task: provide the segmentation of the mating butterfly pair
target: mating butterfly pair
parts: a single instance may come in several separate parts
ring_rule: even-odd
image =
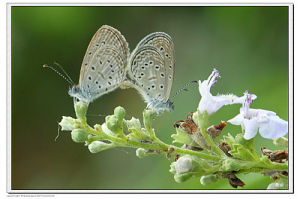
[[[174,46],[171,37],[165,33],[161,32],[155,32],[148,35],[140,41],[133,52],[129,56],[129,47],[123,35],[116,29],[107,25],[103,25],[95,34],[90,42],[81,66],[80,76],[78,85],[74,85],[69,91],[69,95],[87,103],[91,102],[103,95],[114,90],[119,87],[123,88],[132,87],[138,90],[147,104],[147,108],[160,112],[166,110],[170,111],[174,108],[173,104],[169,100],[172,85],[174,77]]]

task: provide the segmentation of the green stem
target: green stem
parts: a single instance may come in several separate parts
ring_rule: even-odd
[[[201,130],[201,132],[208,145],[211,147],[212,151],[221,156],[225,156],[224,152],[216,145],[211,136],[209,136],[206,130],[207,129],[202,127]]]

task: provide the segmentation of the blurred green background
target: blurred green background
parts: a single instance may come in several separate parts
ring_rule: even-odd
[[[124,35],[132,51],[143,37],[152,32],[161,31],[168,33],[173,39],[175,46],[175,77],[171,95],[189,81],[207,78],[215,66],[220,72],[222,77],[212,89],[213,94],[220,94],[232,93],[241,96],[246,89],[258,96],[252,107],[275,111],[281,118],[288,120],[288,7],[127,7],[12,7],[12,162],[12,189],[232,189],[225,179],[210,186],[202,186],[197,178],[179,184],[174,181],[173,176],[168,170],[170,162],[162,155],[149,156],[143,159],[136,158],[134,149],[120,148],[105,151],[92,155],[84,145],[72,142],[69,132],[62,132],[56,142],[54,141],[61,116],[74,116],[73,100],[67,93],[69,87],[66,81],[53,72],[41,66],[46,63],[51,64],[55,61],[59,62],[76,82],[78,82],[81,63],[90,40],[99,27],[104,24],[115,27]],[[104,122],[104,117],[94,117],[93,114],[111,115],[116,106],[123,106],[127,111],[126,118],[136,117],[141,118],[143,110],[146,106],[135,89],[122,90],[119,89],[102,97],[89,106],[88,121],[91,125]],[[193,85],[190,89],[175,98],[175,110],[164,114],[154,122],[158,137],[167,143],[171,143],[170,135],[175,132],[172,122],[186,118],[187,112],[196,111],[200,97],[197,86]],[[246,183],[245,189],[265,189],[271,181],[269,177],[256,174],[238,176]],[[233,105],[222,108],[213,118],[214,123],[230,119],[239,112],[240,105]],[[257,151],[262,145],[274,149],[272,142],[257,135],[255,139]],[[234,134],[240,132],[240,127],[229,125],[222,132]]]

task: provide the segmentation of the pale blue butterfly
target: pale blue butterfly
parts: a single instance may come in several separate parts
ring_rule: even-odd
[[[119,31],[114,28],[107,25],[103,25],[98,30],[92,38],[88,47],[82,63],[80,73],[79,84],[72,87],[69,91],[69,95],[82,101],[89,103],[93,101],[103,95],[114,90],[120,86],[124,82],[126,75],[126,68],[128,60],[129,52],[128,44],[123,36]]]
[[[147,108],[152,109],[159,113],[165,110],[170,111],[174,109],[174,105],[169,99],[170,94],[174,77],[174,46],[171,37],[167,34],[163,32],[155,32],[148,35],[143,39],[139,42],[135,49],[131,54],[129,61],[128,68],[127,68],[129,77],[128,81],[124,81],[124,85],[136,88],[142,96],[147,104]]]

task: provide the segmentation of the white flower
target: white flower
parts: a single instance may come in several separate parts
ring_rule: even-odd
[[[206,111],[207,111],[208,114],[211,114],[215,112],[221,108],[222,106],[227,105],[239,103],[243,103],[244,96],[242,97],[238,97],[232,94],[225,95],[221,95],[213,96],[210,92],[210,88],[216,84],[216,78],[220,77],[219,72],[215,69],[214,69],[210,76],[209,75],[208,79],[203,81],[199,80],[199,90],[201,97],[201,98],[200,102],[198,106],[198,110],[202,113]]]
[[[284,136],[288,131],[288,122],[283,120],[277,116],[275,112],[270,111],[261,109],[250,109],[250,105],[253,100],[253,95],[251,95],[246,91],[244,96],[246,96],[245,101],[242,106],[238,115],[227,121],[234,125],[241,125],[245,132],[244,138],[248,140],[254,137],[257,133],[258,130],[262,137],[269,139],[276,139]]]
[[[181,157],[177,160],[175,165],[176,173],[180,174],[188,172],[192,169],[193,165],[192,160],[193,159],[188,156],[183,156]]]

